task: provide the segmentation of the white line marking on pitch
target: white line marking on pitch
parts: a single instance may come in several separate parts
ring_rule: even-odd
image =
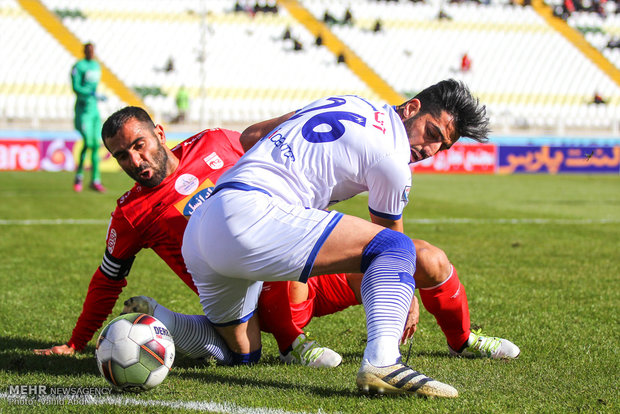
[[[38,399],[35,399],[24,396],[10,395],[5,392],[0,394],[0,398],[5,400],[12,405],[23,405],[25,406],[38,404],[43,405],[60,405],[65,406],[69,405],[82,406],[88,405],[90,406],[105,405],[124,406],[161,407],[176,409],[185,409],[210,412],[237,414],[308,414],[310,413],[296,411],[294,412],[277,409],[244,407],[229,403],[221,403],[201,401],[183,401],[145,400],[129,397],[114,396],[94,397],[91,395],[86,395],[79,397],[43,396]],[[324,412],[320,409],[315,413],[319,414]]]
[[[81,225],[91,225],[108,224],[110,220],[94,219],[29,219],[19,220],[11,219],[7,220],[3,219],[0,219],[0,225],[19,225],[23,226],[42,225],[70,225],[74,224]]]
[[[475,218],[434,218],[436,219],[424,218],[415,219],[413,218],[406,218],[404,223],[415,224],[517,224],[540,224],[563,225],[615,224],[620,223],[620,219],[575,219],[531,218],[499,218],[495,219]],[[0,225],[30,226],[43,225],[95,225],[108,224],[110,220],[94,219],[25,219],[21,220],[13,219],[0,219]]]
[[[506,218],[488,219],[466,218],[412,219],[408,219],[404,219],[405,223],[416,224],[542,224],[565,225],[578,225],[601,224],[615,224],[620,223],[620,219],[556,219],[534,218]]]

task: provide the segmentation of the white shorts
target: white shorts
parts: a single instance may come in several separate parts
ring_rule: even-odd
[[[210,321],[217,325],[227,325],[247,321],[256,309],[263,281],[306,281],[310,275],[314,261],[321,247],[341,217],[341,213],[290,205],[280,199],[255,190],[247,191],[232,189],[224,189],[210,197],[192,215],[185,231],[182,249],[184,260],[198,290],[203,310]]]

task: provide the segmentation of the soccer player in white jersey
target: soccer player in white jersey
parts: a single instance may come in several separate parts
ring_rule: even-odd
[[[398,347],[416,282],[431,286],[437,281],[425,280],[423,271],[416,274],[416,250],[413,241],[403,234],[402,212],[408,201],[411,178],[409,163],[419,161],[449,148],[463,135],[478,141],[487,141],[488,121],[485,110],[462,83],[450,79],[431,86],[398,107],[371,102],[356,96],[337,96],[318,100],[298,111],[266,123],[278,125],[221,177],[212,195],[190,218],[184,237],[182,250],[185,262],[198,290],[205,313],[232,350],[251,361],[260,355],[260,333],[255,312],[263,280],[305,280],[320,274],[338,272],[364,272],[361,293],[366,313],[368,338],[357,380],[358,387],[365,392],[416,394],[424,396],[457,397],[459,392],[451,386],[432,379],[402,364]],[[367,190],[371,222],[325,209],[329,206]]]

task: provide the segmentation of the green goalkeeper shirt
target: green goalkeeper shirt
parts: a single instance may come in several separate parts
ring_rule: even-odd
[[[72,87],[77,97],[75,106],[76,114],[81,113],[93,112],[97,111],[97,99],[95,93],[99,82],[101,78],[101,68],[98,62],[94,60],[81,59],[73,66],[71,74],[72,82]]]

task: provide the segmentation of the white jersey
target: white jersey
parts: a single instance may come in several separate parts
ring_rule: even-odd
[[[298,111],[289,119],[263,138],[218,180],[218,184],[238,182],[263,189],[273,196],[278,197],[291,204],[320,209],[368,191],[370,211],[377,216],[394,220],[400,218],[407,203],[411,182],[409,142],[402,122],[392,107],[384,104],[377,105],[354,95],[322,98]]]

